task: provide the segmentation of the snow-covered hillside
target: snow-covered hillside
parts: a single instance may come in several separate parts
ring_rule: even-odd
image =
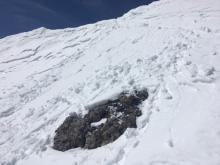
[[[121,18],[104,21],[82,27],[59,30],[49,30],[42,28],[29,32],[7,37],[0,40],[0,164],[7,165],[90,165],[220,165],[220,0],[162,0],[147,6],[143,6],[130,11]],[[87,150],[79,148],[60,153],[52,148],[54,132],[69,114],[75,112],[85,114],[87,105],[109,97],[124,90],[130,90],[134,87],[138,88],[145,87],[149,90],[149,97],[141,106],[143,114],[138,120],[138,129],[129,129],[115,142],[93,150]]]

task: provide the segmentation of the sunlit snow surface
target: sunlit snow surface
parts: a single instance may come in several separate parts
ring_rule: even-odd
[[[220,0],[162,0],[147,6],[143,6],[131,11],[120,18],[101,22],[72,29],[54,30],[40,29],[0,39],[0,164],[7,165],[136,165],[220,165]],[[141,107],[143,114],[138,120],[138,129],[129,129],[115,142],[93,150],[75,149],[64,152],[52,150],[54,132],[69,114],[74,112],[83,114],[87,112],[85,107],[100,100],[108,98],[124,90],[132,90],[133,87],[145,87],[149,89],[149,99],[144,102]]]

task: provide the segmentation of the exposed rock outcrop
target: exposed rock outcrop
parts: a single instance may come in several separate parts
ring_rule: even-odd
[[[74,148],[80,147],[89,149],[93,149],[104,145],[110,143],[114,141],[122,135],[127,128],[137,128],[136,121],[136,117],[141,116],[141,111],[138,106],[143,101],[148,98],[148,93],[146,89],[144,89],[139,91],[135,90],[134,92],[130,94],[125,92],[121,93],[115,100],[109,100],[104,103],[99,104],[93,106],[89,108],[89,112],[83,117],[76,114],[70,116],[66,118],[62,125],[56,130],[56,134],[54,138],[54,144],[53,148],[57,150],[64,151]]]

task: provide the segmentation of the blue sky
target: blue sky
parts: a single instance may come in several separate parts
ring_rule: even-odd
[[[138,6],[151,3],[154,0],[0,0],[0,38],[13,34],[17,33],[31,30],[36,28],[43,27],[53,29],[69,27],[74,27],[86,24],[95,22],[101,20],[113,18],[118,17],[122,15],[128,11]]]

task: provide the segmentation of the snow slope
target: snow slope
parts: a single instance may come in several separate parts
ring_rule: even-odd
[[[63,165],[190,165],[220,165],[220,159],[220,33],[220,0],[162,0],[153,3],[148,6],[142,6],[129,12],[122,17],[76,28],[72,28],[60,30],[50,30],[42,28],[29,32],[7,37],[0,40],[0,164],[5,165]],[[93,150],[75,149],[64,152],[52,150],[54,132],[69,114],[75,112],[85,114],[87,105],[94,103],[99,100],[105,99],[125,89],[130,90],[134,87],[138,88],[145,87],[149,88],[149,99],[145,101],[141,107],[143,114],[138,120],[138,129],[128,129],[125,134],[113,143]]]

